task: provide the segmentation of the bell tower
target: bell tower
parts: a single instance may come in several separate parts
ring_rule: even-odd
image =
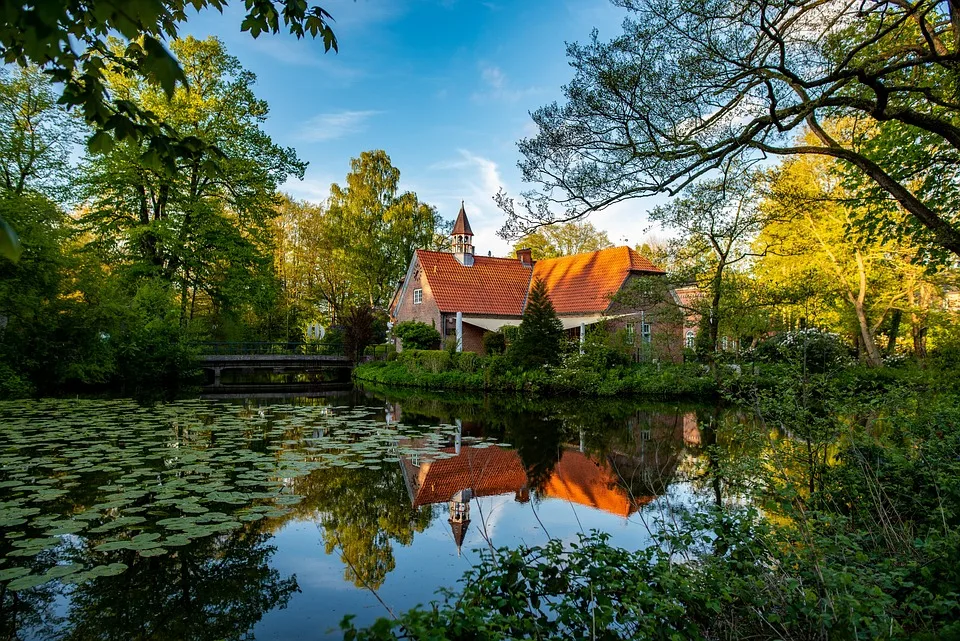
[[[468,267],[473,265],[474,261],[474,256],[473,233],[466,215],[463,200],[459,213],[452,230],[451,235],[452,246],[454,255],[461,264]]]

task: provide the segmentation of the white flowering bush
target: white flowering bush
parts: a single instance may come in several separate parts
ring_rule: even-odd
[[[805,364],[809,371],[822,372],[849,364],[853,357],[848,345],[838,334],[815,328],[807,328],[782,332],[766,340],[744,354],[744,360],[759,362]]]

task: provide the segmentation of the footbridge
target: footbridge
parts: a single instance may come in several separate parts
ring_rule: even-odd
[[[337,370],[348,370],[353,367],[353,362],[344,352],[343,346],[339,344],[321,344],[286,342],[206,342],[198,344],[200,353],[199,362],[201,367],[212,374],[208,387],[220,388],[225,385],[222,381],[223,373],[230,370],[239,370],[247,373],[254,372],[266,372],[270,374],[320,374]]]

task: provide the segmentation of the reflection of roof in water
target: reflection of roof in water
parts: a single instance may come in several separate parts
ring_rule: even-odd
[[[475,496],[493,496],[517,491],[526,485],[527,479],[522,463],[514,451],[493,446],[485,448],[462,447],[458,456],[425,462],[418,469],[406,456],[401,459],[414,507],[430,504],[447,502],[460,490],[471,488]],[[449,447],[440,451],[453,454],[455,448]]]
[[[619,478],[606,462],[602,465],[576,450],[565,450],[543,489],[543,494],[549,497],[562,499],[626,517],[643,505],[653,500],[654,496],[638,497],[630,497],[622,486],[618,484]]]
[[[448,502],[460,490],[471,488],[475,497],[499,495],[517,491],[519,497],[528,482],[522,461],[516,452],[495,446],[480,448],[463,446],[459,455],[450,458],[426,461],[417,467],[408,456],[400,458],[413,507]],[[569,501],[626,517],[655,498],[651,496],[631,497],[623,486],[618,483],[618,476],[606,461],[598,463],[576,449],[566,449],[551,474],[543,489],[545,496]],[[444,448],[442,452],[453,453],[455,448]]]

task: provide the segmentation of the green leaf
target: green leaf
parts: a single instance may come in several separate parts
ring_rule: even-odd
[[[22,252],[22,247],[17,234],[10,225],[0,217],[0,255],[9,259],[14,262],[18,261]]]

